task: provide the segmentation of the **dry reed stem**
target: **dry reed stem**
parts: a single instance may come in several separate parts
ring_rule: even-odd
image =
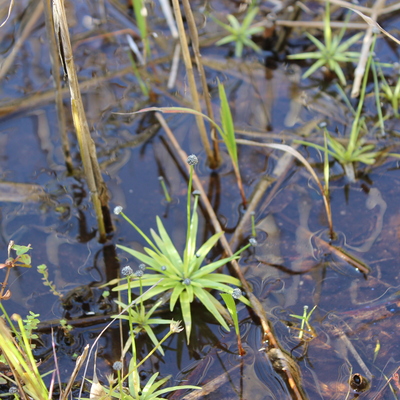
[[[0,80],[4,77],[12,65],[16,57],[24,43],[31,33],[37,21],[43,12],[43,2],[39,1],[34,9],[29,16],[29,18],[20,36],[16,41],[10,53],[4,60],[0,66]]]
[[[173,7],[179,34],[183,57],[186,69],[189,86],[190,91],[193,103],[193,108],[200,113],[202,112],[193,71],[193,67],[190,55],[181,13],[180,9],[179,0],[173,0]],[[208,140],[205,124],[203,118],[200,116],[195,116],[201,139],[207,156],[208,163],[211,167],[215,164],[214,155]]]
[[[53,7],[55,30],[58,41],[60,54],[68,77],[71,99],[72,116],[77,135],[83,165],[88,186],[91,193],[91,197],[96,215],[99,230],[100,240],[105,242],[106,236],[106,230],[103,209],[108,209],[108,196],[106,186],[102,178],[95,150],[94,143],[90,135],[89,129],[82,100],[76,71],[72,51],[67,21],[63,0],[54,0]]]
[[[50,58],[52,66],[52,77],[55,88],[55,100],[60,134],[61,138],[62,148],[68,173],[72,173],[73,167],[70,148],[67,134],[66,119],[63,106],[63,100],[60,73],[60,60],[57,48],[57,43],[55,39],[53,30],[54,24],[52,11],[51,0],[43,0],[44,4],[45,25],[48,39],[49,39],[49,46]]]
[[[213,110],[211,103],[211,97],[209,93],[204,67],[202,61],[202,57],[200,52],[200,48],[197,28],[190,5],[189,0],[183,0],[183,5],[189,29],[195,60],[200,78],[203,91],[203,96],[206,106],[207,114],[211,120],[215,121]],[[211,136],[213,143],[213,159],[214,165],[210,165],[210,167],[217,167],[220,165],[221,161],[218,143],[218,140],[215,127],[211,125]]]
[[[84,349],[83,353],[79,356],[77,357],[75,366],[67,385],[62,393],[61,399],[59,400],[67,400],[74,384],[75,384],[75,380],[83,364],[87,357],[89,349],[89,345],[87,344]]]
[[[231,264],[234,269],[237,276],[240,280],[256,315],[259,319],[263,330],[263,343],[267,345],[269,349],[272,348],[281,350],[280,346],[270,326],[265,312],[259,300],[255,297],[236,260],[232,260]],[[193,183],[195,188],[200,191],[200,195],[201,199],[216,233],[223,232],[220,224],[217,218],[213,208],[195,171],[193,171]],[[156,117],[164,129],[175,150],[186,167],[189,175],[189,166],[186,162],[187,158],[187,154],[183,151],[161,113],[156,112]],[[287,368],[281,371],[285,376],[290,387],[293,393],[293,399],[300,400],[304,400],[303,392],[299,383],[293,376],[292,372]],[[234,255],[224,234],[220,239],[221,245],[228,256]]]
[[[363,45],[360,54],[360,58],[354,74],[354,80],[351,95],[352,99],[358,97],[360,92],[360,88],[365,71],[365,67],[370,54],[370,49],[373,39],[373,27],[369,24],[363,40]],[[379,16],[384,5],[386,0],[377,0],[371,10],[371,18],[375,23]]]

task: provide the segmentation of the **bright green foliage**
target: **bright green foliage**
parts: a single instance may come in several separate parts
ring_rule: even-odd
[[[41,316],[39,315],[41,314],[36,314],[31,311],[30,311],[28,316],[27,314],[26,319],[23,320],[27,337],[30,341],[36,339],[38,339],[38,335],[32,333],[33,331],[37,329],[37,327],[40,322],[40,321],[37,317]],[[36,346],[31,344],[31,349],[36,348],[34,347]]]
[[[352,125],[350,135],[348,140],[347,147],[343,146],[340,142],[330,136],[326,128],[324,129],[328,144],[330,149],[325,149],[325,147],[309,142],[297,140],[295,142],[316,148],[330,155],[339,161],[343,166],[350,181],[354,181],[355,179],[354,167],[353,162],[360,162],[371,165],[375,163],[376,157],[380,155],[380,152],[374,151],[375,147],[373,144],[365,144],[361,134],[362,127],[365,125],[361,114],[366,93],[366,87],[370,68],[372,60],[372,55],[376,40],[375,36],[371,50],[371,54],[367,62],[366,71],[363,79],[359,102]]]
[[[218,86],[219,94],[221,105],[220,111],[222,131],[221,135],[224,141],[231,159],[234,164],[239,167],[237,151],[237,147],[235,139],[235,133],[234,124],[228,100],[227,99],[226,93],[223,85],[218,81]]]
[[[231,294],[226,293],[222,293],[221,296],[223,299],[232,318],[234,325],[236,335],[240,335],[239,325],[237,311],[235,302]]]
[[[342,85],[346,85],[346,80],[340,64],[346,62],[355,62],[358,60],[360,53],[347,50],[359,40],[364,33],[362,32],[358,33],[342,43],[341,43],[346,29],[342,29],[338,36],[332,35],[330,24],[330,19],[329,2],[327,2],[324,20],[324,44],[319,40],[307,32],[305,32],[306,35],[310,40],[317,47],[318,51],[298,54],[288,56],[288,59],[296,60],[309,59],[316,59],[315,63],[303,74],[303,78],[307,78],[317,70],[323,66],[326,66],[332,71],[336,73]]]
[[[230,34],[216,43],[217,45],[221,45],[226,44],[231,42],[235,42],[235,56],[239,58],[242,54],[244,46],[248,46],[259,53],[260,49],[251,39],[251,36],[261,32],[265,29],[262,27],[250,27],[258,11],[258,7],[250,9],[250,10],[245,17],[241,25],[237,19],[232,15],[227,16],[230,25],[226,24],[214,19],[214,21],[228,31]]]
[[[147,255],[119,244],[117,247],[127,252],[148,266],[154,273],[150,274],[146,273],[140,280],[136,280],[130,283],[130,288],[157,285],[143,295],[142,300],[144,301],[158,294],[171,290],[170,306],[171,312],[179,299],[185,325],[188,343],[190,337],[192,318],[190,306],[195,297],[199,299],[225,329],[230,330],[221,313],[223,308],[216,298],[209,293],[208,288],[228,293],[232,291],[230,285],[240,286],[240,281],[236,278],[227,275],[213,272],[234,259],[238,259],[241,252],[250,245],[245,246],[231,257],[219,260],[202,267],[203,262],[206,256],[223,234],[223,232],[218,233],[209,238],[196,252],[196,241],[198,222],[197,209],[197,196],[191,221],[183,259],[179,254],[164,227],[160,218],[157,217],[158,234],[152,229],[151,233],[154,243],[122,213],[121,213],[137,230],[146,240],[152,248],[144,248]],[[121,284],[112,290],[128,290],[128,284]],[[243,296],[240,300],[249,304]]]
[[[121,393],[118,386],[114,389],[105,389],[105,391],[110,397],[106,398],[114,398],[126,400],[153,400],[164,399],[164,394],[178,390],[187,389],[200,389],[199,387],[188,385],[168,387],[163,389],[158,389],[162,386],[171,378],[171,375],[157,381],[156,380],[159,374],[158,372],[153,374],[146,384],[142,389],[138,391],[131,383],[132,380],[129,380],[129,386],[128,390],[123,389],[123,392]],[[129,394],[125,393],[129,391]]]
[[[168,324],[168,326],[173,321],[160,318],[151,318],[152,315],[161,304],[161,302],[155,303],[150,310],[146,314],[145,309],[142,301],[135,309],[129,307],[128,312],[129,316],[125,315],[116,315],[112,317],[127,320],[137,327],[131,327],[135,336],[141,331],[145,331],[151,340],[155,347],[157,347],[161,354],[164,355],[164,352],[152,329],[151,325]],[[125,304],[119,301],[115,300],[118,305],[123,308],[127,308],[127,304]],[[130,275],[127,279],[131,279]]]
[[[170,304],[170,311],[174,309],[179,299],[188,342],[190,337],[192,323],[191,304],[195,298],[199,299],[202,303],[224,328],[229,331],[229,328],[223,316],[224,314],[229,320],[229,315],[226,310],[208,290],[216,290],[227,293],[232,293],[232,288],[227,285],[241,286],[240,280],[231,276],[214,272],[219,268],[231,261],[239,258],[239,254],[249,246],[249,244],[230,257],[202,266],[204,259],[223,234],[223,232],[216,233],[197,249],[196,244],[198,225],[198,219],[197,208],[199,195],[195,196],[192,216],[190,202],[193,165],[191,165],[188,189],[187,216],[188,225],[187,230],[186,245],[183,256],[181,257],[164,227],[160,218],[156,217],[158,233],[151,229],[151,235],[154,242],[118,208],[118,213],[122,215],[146,241],[150,247],[144,247],[145,254],[121,245],[116,245],[147,265],[147,269],[151,269],[154,273],[146,273],[139,279],[118,285],[114,290],[120,291],[140,287],[152,287],[140,298],[144,301],[166,291],[171,291]],[[241,296],[240,300],[249,305],[248,300]]]
[[[19,315],[15,314],[11,317],[17,322],[18,330],[14,327],[12,331],[17,332],[18,341],[12,336],[10,331],[7,327],[3,318],[0,318],[0,349],[8,364],[14,372],[16,379],[20,379],[24,392],[31,398],[35,400],[49,399],[49,394],[45,384],[38,370],[36,361],[33,355],[29,339],[24,325],[22,319]]]
[[[31,268],[31,259],[30,255],[26,254],[28,251],[32,249],[33,248],[29,246],[31,245],[26,246],[22,246],[14,244],[13,244],[11,248],[16,251],[17,257],[13,260],[12,261],[14,265],[14,266],[18,266],[27,268]]]
[[[37,267],[37,270],[42,276],[43,285],[48,287],[52,294],[60,298],[61,300],[64,296],[59,292],[58,291],[55,285],[52,281],[49,280],[49,275],[47,266],[44,264],[42,264]]]

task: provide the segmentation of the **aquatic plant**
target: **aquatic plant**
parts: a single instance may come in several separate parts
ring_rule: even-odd
[[[314,330],[311,326],[309,321],[311,317],[317,306],[314,306],[308,313],[308,307],[306,304],[303,308],[303,315],[300,315],[290,314],[291,317],[301,320],[301,324],[299,329],[300,331],[298,337],[298,339],[303,339],[304,332],[310,333],[313,335]],[[305,327],[307,327],[307,331],[306,332]]]
[[[294,142],[316,148],[329,154],[341,163],[350,181],[355,182],[354,162],[360,162],[371,165],[375,163],[375,159],[381,153],[374,151],[375,147],[373,144],[365,144],[362,139],[361,132],[363,124],[363,119],[361,116],[363,106],[366,93],[366,88],[368,77],[368,72],[370,68],[372,60],[372,53],[376,40],[376,35],[371,49],[371,53],[367,61],[366,72],[363,79],[359,102],[353,121],[347,146],[342,145],[339,141],[333,138],[328,132],[324,125],[324,132],[327,138],[328,145],[330,149],[325,149],[325,147],[309,142],[299,140],[295,140]]]
[[[324,20],[324,44],[314,36],[305,31],[305,34],[313,44],[317,47],[318,51],[312,52],[307,52],[298,54],[290,55],[287,58],[291,60],[299,60],[316,59],[315,63],[303,74],[302,78],[305,79],[311,75],[321,67],[326,66],[332,71],[335,72],[341,84],[346,86],[346,81],[345,76],[341,67],[341,63],[350,62],[355,62],[359,57],[360,53],[347,50],[360,39],[364,32],[361,32],[342,42],[343,37],[345,33],[345,27],[340,31],[339,35],[332,35],[332,32],[330,24],[330,13],[329,0],[326,4]]]
[[[235,331],[237,337],[238,351],[240,356],[247,354],[243,347],[240,334],[239,324],[236,306],[234,299],[240,298],[242,296],[242,292],[240,288],[234,288],[231,294],[226,293],[222,293],[221,296],[223,299],[232,318]]]
[[[143,331],[147,333],[148,336],[154,345],[154,346],[158,348],[161,354],[164,355],[164,352],[157,338],[152,329],[152,325],[162,325],[169,324],[173,321],[160,318],[156,318],[152,317],[153,313],[159,308],[163,301],[156,302],[146,313],[145,307],[142,300],[141,302],[140,300],[139,305],[135,305],[135,308],[128,308],[128,315],[114,315],[113,318],[115,318],[129,321],[129,325],[131,333],[129,340],[132,340],[132,335],[136,337],[137,334]],[[119,300],[115,300],[116,304],[123,308],[128,306]],[[128,281],[132,278],[131,277],[127,277]],[[128,289],[128,293],[130,292]]]
[[[138,367],[153,354],[153,352],[162,344],[158,344],[151,352],[149,352],[141,362],[137,365],[135,357],[132,358],[129,367],[129,373],[122,377],[123,363],[119,361],[114,362],[113,368],[117,374],[117,379],[109,379],[109,388],[97,384],[96,390],[97,392],[97,397],[90,397],[94,399],[113,398],[127,400],[153,400],[164,399],[163,395],[177,390],[192,389],[202,389],[197,386],[187,385],[167,387],[163,389],[158,389],[162,386],[171,378],[171,374],[157,381],[160,372],[154,373],[142,388],[140,384],[141,379],[139,378]],[[180,332],[183,328],[180,327],[180,321],[172,321],[170,324],[170,330],[160,342],[164,342],[171,334]],[[127,387],[123,384],[126,380],[128,384]]]
[[[218,46],[233,42],[235,45],[235,57],[240,58],[242,54],[244,46],[247,46],[258,52],[262,50],[252,41],[251,36],[255,34],[260,33],[265,29],[259,26],[250,27],[258,11],[258,7],[253,7],[255,8],[250,8],[247,14],[243,20],[242,24],[232,15],[228,15],[227,18],[230,24],[230,25],[224,23],[214,18],[213,19],[216,23],[222,27],[230,33],[229,35],[220,40],[216,43]]]
[[[398,73],[396,84],[393,86],[389,84],[381,70],[380,69],[379,74],[381,81],[381,86],[380,84],[381,91],[381,95],[384,99],[389,100],[393,108],[393,112],[396,118],[400,118],[399,108],[400,94],[400,79],[399,70],[397,70],[397,75]]]
[[[155,286],[143,294],[142,300],[144,301],[166,291],[171,291],[170,304],[171,312],[179,299],[186,332],[187,339],[189,343],[192,324],[191,304],[196,297],[226,330],[230,330],[225,319],[231,319],[225,309],[208,290],[216,290],[226,293],[232,293],[232,288],[227,285],[241,286],[240,280],[231,276],[214,272],[219,268],[231,261],[239,258],[239,254],[251,245],[246,245],[232,256],[202,266],[204,259],[223,234],[223,232],[216,233],[196,250],[196,243],[198,224],[198,217],[197,210],[199,193],[194,192],[194,203],[192,212],[191,205],[191,196],[193,169],[198,161],[196,156],[190,155],[187,161],[190,167],[187,201],[187,227],[186,244],[183,257],[181,257],[158,216],[156,218],[158,234],[152,229],[151,234],[154,242],[134,223],[123,213],[121,207],[117,207],[114,212],[123,216],[144,239],[150,247],[144,247],[145,254],[121,245],[116,246],[125,251],[147,265],[147,269],[152,270],[154,273],[144,273],[141,278],[127,283],[121,283],[112,290],[118,291],[145,286]],[[249,301],[240,295],[240,300],[249,305]]]
[[[0,348],[7,364],[13,373],[15,384],[19,389],[19,393],[25,400],[28,396],[36,400],[49,399],[49,393],[43,380],[38,370],[36,362],[32,353],[30,342],[21,317],[15,313],[11,318],[17,322],[20,340],[17,341],[12,335],[4,320],[0,317]]]

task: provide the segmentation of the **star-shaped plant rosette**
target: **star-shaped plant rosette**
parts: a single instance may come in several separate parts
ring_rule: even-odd
[[[114,213],[122,215],[146,241],[150,247],[143,248],[146,254],[129,248],[125,246],[117,245],[117,247],[125,251],[147,265],[147,271],[152,269],[153,273],[144,273],[142,277],[134,279],[134,275],[126,277],[130,282],[120,284],[112,290],[121,291],[139,287],[153,287],[142,295],[142,302],[166,291],[171,291],[170,302],[171,312],[179,299],[186,331],[187,340],[189,344],[192,323],[191,304],[196,297],[227,331],[230,331],[226,321],[232,322],[228,312],[210,292],[210,290],[217,290],[224,293],[232,293],[234,288],[228,285],[241,286],[240,280],[231,276],[214,272],[219,268],[231,261],[239,258],[239,254],[248,248],[250,243],[230,257],[219,260],[203,266],[204,259],[221,237],[223,232],[216,233],[196,250],[196,241],[198,226],[198,217],[197,210],[199,194],[197,191],[193,191],[194,199],[193,211],[191,213],[191,196],[193,169],[198,161],[196,156],[190,155],[187,161],[190,166],[187,203],[187,219],[188,223],[186,241],[183,257],[177,251],[160,218],[156,217],[158,233],[151,229],[152,240],[134,223],[123,213],[121,207],[116,207]],[[238,299],[250,307],[249,301],[242,295]]]

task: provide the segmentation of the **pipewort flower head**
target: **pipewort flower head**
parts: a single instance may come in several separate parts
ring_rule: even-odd
[[[126,266],[121,270],[121,274],[125,276],[129,276],[133,274],[133,271],[131,267],[130,266]]]
[[[118,215],[123,211],[123,207],[121,206],[116,206],[113,211],[115,215]]]
[[[234,299],[238,299],[242,296],[242,292],[240,288],[235,288],[234,290],[233,288],[232,294],[231,294]]]
[[[120,361],[116,361],[115,363],[114,361],[113,368],[115,371],[119,371],[122,370],[123,366],[123,363]]]
[[[138,266],[139,270],[144,271],[145,271],[146,267],[146,265],[142,263]]]
[[[258,244],[257,240],[253,237],[252,236],[249,240],[250,245],[254,247],[258,245]]]
[[[198,163],[198,159],[196,155],[192,154],[193,155],[189,155],[187,159],[187,163],[191,166],[197,165]]]
[[[138,270],[135,272],[135,276],[140,278],[141,277],[142,277],[144,273],[143,270]]]

